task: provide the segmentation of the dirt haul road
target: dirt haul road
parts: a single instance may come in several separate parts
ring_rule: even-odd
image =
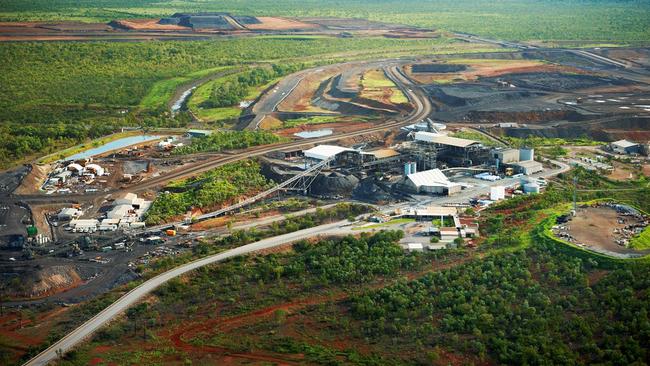
[[[344,226],[350,223],[346,220],[262,240],[188,263],[163,273],[143,283],[127,293],[112,304],[26,363],[25,366],[36,366],[46,365],[85,340],[104,325],[157,288],[168,281],[198,268],[223,261],[230,258],[254,252],[279,246],[296,241],[320,235],[337,235],[351,233],[350,229]]]

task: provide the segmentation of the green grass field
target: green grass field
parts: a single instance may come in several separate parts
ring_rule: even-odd
[[[639,236],[633,238],[630,243],[630,247],[631,247],[638,250],[650,249],[650,228],[646,228]]]
[[[231,119],[239,116],[242,110],[239,106],[224,107],[218,108],[204,108],[200,105],[209,99],[211,91],[215,84],[223,82],[225,80],[235,78],[237,74],[214,80],[201,85],[193,93],[188,102],[188,107],[202,122],[212,122]],[[248,88],[248,94],[241,100],[246,101],[255,100],[265,90],[277,82],[279,78],[260,86]]]
[[[372,70],[365,73],[361,83],[364,89],[361,94],[362,97],[381,100],[385,89],[391,89],[392,93],[389,99],[390,102],[394,104],[408,103],[408,98],[404,95],[402,91],[398,89],[396,85],[389,79],[385,75],[382,70]]]
[[[150,109],[155,109],[164,108],[171,99],[177,88],[184,84],[207,76],[211,74],[222,72],[233,69],[234,67],[223,66],[197,71],[184,76],[175,77],[157,82],[152,86],[147,95],[143,98],[139,104],[141,108]]]

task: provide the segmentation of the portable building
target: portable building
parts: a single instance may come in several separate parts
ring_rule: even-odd
[[[496,201],[501,200],[505,198],[505,187],[503,186],[492,186],[494,187],[490,187],[490,200]]]

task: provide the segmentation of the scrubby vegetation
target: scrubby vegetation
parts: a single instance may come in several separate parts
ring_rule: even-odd
[[[201,152],[219,152],[225,150],[247,148],[247,147],[270,144],[276,143],[282,141],[279,137],[271,133],[263,131],[215,131],[210,136],[193,138],[191,144],[176,148],[173,152],[176,155],[191,154]]]
[[[460,131],[454,132],[452,136],[454,137],[478,141],[482,144],[486,146],[503,146],[503,144],[491,139],[483,134],[474,131],[468,130],[462,130]]]
[[[133,347],[164,348],[166,360],[188,358],[194,362],[202,362],[207,355],[200,347],[222,350],[211,358],[235,352],[253,357],[263,350],[278,357],[302,354],[310,364],[331,364],[336,360],[345,364],[446,364],[459,357],[471,363],[528,364],[642,364],[648,356],[648,313],[647,289],[650,285],[650,276],[646,265],[622,265],[610,270],[599,269],[598,261],[573,257],[543,243],[536,243],[527,248],[467,261],[467,252],[443,250],[426,254],[409,254],[396,245],[401,232],[381,232],[374,235],[293,244],[293,252],[235,259],[223,264],[201,269],[186,280],[174,280],[160,288],[155,295],[157,301],[146,309],[143,319],[152,319],[144,335],[133,331],[133,323],[115,322],[72,357],[79,362],[87,362],[96,346],[116,345],[100,357],[116,362],[130,363],[135,357],[158,358],[152,350],[135,355]],[[198,348],[190,355],[168,342],[169,333],[182,335],[184,341]],[[173,319],[172,325],[160,319]],[[399,275],[409,273],[408,279]]]
[[[146,223],[153,224],[163,222],[172,217],[182,215],[193,208],[198,209],[211,207],[223,204],[232,199],[266,188],[271,184],[265,177],[260,174],[260,165],[254,161],[241,161],[234,163],[228,164],[202,174],[194,178],[172,183],[167,187],[169,191],[163,193],[158,196],[146,214]]]
[[[342,119],[338,116],[312,116],[310,117],[305,117],[299,118],[289,119],[283,122],[283,128],[292,128],[298,126],[313,124],[322,124],[335,123]]]
[[[647,347],[650,337],[647,331],[650,323],[645,315],[650,309],[650,302],[646,300],[650,278],[646,267],[634,267],[614,271],[599,281],[589,281],[594,272],[591,262],[569,257],[558,256],[542,247],[535,247],[527,251],[492,257],[482,261],[477,261],[445,271],[430,274],[416,281],[403,283],[357,297],[350,303],[355,318],[363,320],[362,335],[384,343],[393,338],[401,346],[413,339],[418,339],[419,347],[430,349],[436,346],[504,364],[625,364],[642,363],[649,357]]]
[[[501,1],[477,0],[467,1],[439,0],[434,2],[421,0],[410,0],[398,2],[366,0],[347,2],[312,0],[258,0],[254,6],[237,0],[193,2],[185,0],[162,6],[159,1],[143,0],[134,1],[114,0],[73,2],[69,0],[33,1],[10,0],[3,3],[2,20],[67,19],[90,21],[108,21],[119,18],[167,16],[177,11],[197,12],[202,11],[226,11],[249,15],[320,16],[334,16],[348,18],[360,18],[455,31],[461,31],[510,40],[583,40],[589,43],[645,41],[649,39],[650,21],[647,16],[648,2],[641,0],[620,1],[608,0],[582,1],[578,0],[558,1],[511,0]]]
[[[174,88],[185,82],[244,64],[272,60],[279,65],[285,64],[276,60],[283,60],[313,62],[315,56],[320,61],[326,58],[335,60],[342,51],[348,56],[361,52],[367,57],[379,54],[409,50],[415,53],[445,51],[454,48],[454,42],[446,38],[425,40],[402,40],[375,38],[344,39],[326,38],[257,37],[242,39],[220,39],[210,41],[121,42],[89,42],[3,43],[0,49],[0,61],[3,65],[0,81],[4,89],[0,96],[0,168],[18,164],[25,158],[54,151],[114,132],[122,126],[163,127],[183,127],[190,121],[189,117],[185,112],[173,118],[165,111],[167,98],[171,96]],[[284,66],[275,66],[279,70],[284,70]]]
[[[585,251],[573,253],[554,241],[540,240],[538,226],[560,204],[571,201],[573,175],[578,177],[580,191],[578,200],[611,197],[647,210],[650,206],[650,196],[644,182],[613,182],[585,169],[576,169],[553,182],[545,193],[502,201],[481,212],[482,241],[477,249],[442,250],[429,253],[409,253],[397,247],[400,232],[382,232],[370,235],[294,243],[292,251],[237,258],[221,264],[199,269],[185,278],[170,281],[156,292],[153,300],[124,319],[113,323],[67,358],[62,364],[86,364],[95,356],[114,363],[163,362],[205,363],[209,352],[211,360],[234,353],[256,357],[260,353],[288,361],[297,359],[310,364],[374,364],[378,365],[445,364],[462,359],[462,363],[537,364],[643,364],[648,356],[648,290],[650,283],[647,261],[608,260]],[[164,258],[150,265],[153,271],[144,271],[145,278],[192,259],[265,238],[353,216],[368,211],[366,206],[343,204],[336,207],[289,219],[265,227],[232,232],[229,236],[205,240],[184,257]]]
[[[242,99],[249,94],[250,88],[267,84],[272,80],[296,71],[305,67],[302,65],[281,65],[273,64],[271,68],[259,67],[247,72],[242,73],[232,77],[222,79],[213,84],[209,98],[200,105],[202,108],[214,108],[231,106],[239,104]]]

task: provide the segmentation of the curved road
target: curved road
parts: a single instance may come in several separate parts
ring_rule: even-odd
[[[322,234],[340,234],[349,233],[348,229],[342,227],[347,221],[334,223],[266,239],[191,262],[163,273],[143,283],[126,294],[109,306],[29,361],[24,365],[45,365],[57,358],[59,353],[65,353],[90,336],[104,325],[158,287],[171,279],[203,266],[219,262],[229,258],[303,239]],[[251,149],[231,156],[223,157],[172,173],[158,179],[146,182],[137,186],[137,190],[156,185],[174,179],[208,170],[230,162],[265,154],[272,151],[290,146],[295,147],[336,140],[346,137],[355,136],[402,126],[416,122],[425,118],[431,113],[432,107],[427,95],[409,80],[399,73],[397,66],[385,68],[387,74],[402,90],[415,107],[412,113],[402,119],[389,121],[365,130],[341,134],[334,136],[271,146],[264,146]]]
[[[45,365],[57,358],[59,354],[64,354],[86,339],[108,322],[166,282],[193,270],[207,265],[220,262],[233,257],[247,254],[261,250],[275,247],[292,242],[323,234],[333,235],[350,233],[350,229],[343,227],[350,223],[345,220],[266,239],[229,250],[191,262],[170,270],[150,279],[128,292],[112,304],[23,365],[28,366],[37,366]]]
[[[137,192],[163,185],[171,181],[198,174],[221,166],[225,164],[263,155],[274,151],[335,141],[344,138],[358,136],[404,126],[414,123],[426,118],[432,111],[432,105],[426,93],[403,75],[399,71],[397,66],[385,67],[387,74],[405,94],[415,107],[411,113],[403,118],[389,120],[364,130],[343,133],[319,138],[302,140],[272,145],[266,145],[254,147],[229,155],[220,154],[217,158],[178,169],[169,173],[134,185],[124,191]],[[90,194],[80,195],[80,194],[57,196],[33,195],[14,195],[12,200],[30,203],[75,202],[82,200],[87,200],[96,197],[102,197],[115,191],[98,193],[94,195]]]

